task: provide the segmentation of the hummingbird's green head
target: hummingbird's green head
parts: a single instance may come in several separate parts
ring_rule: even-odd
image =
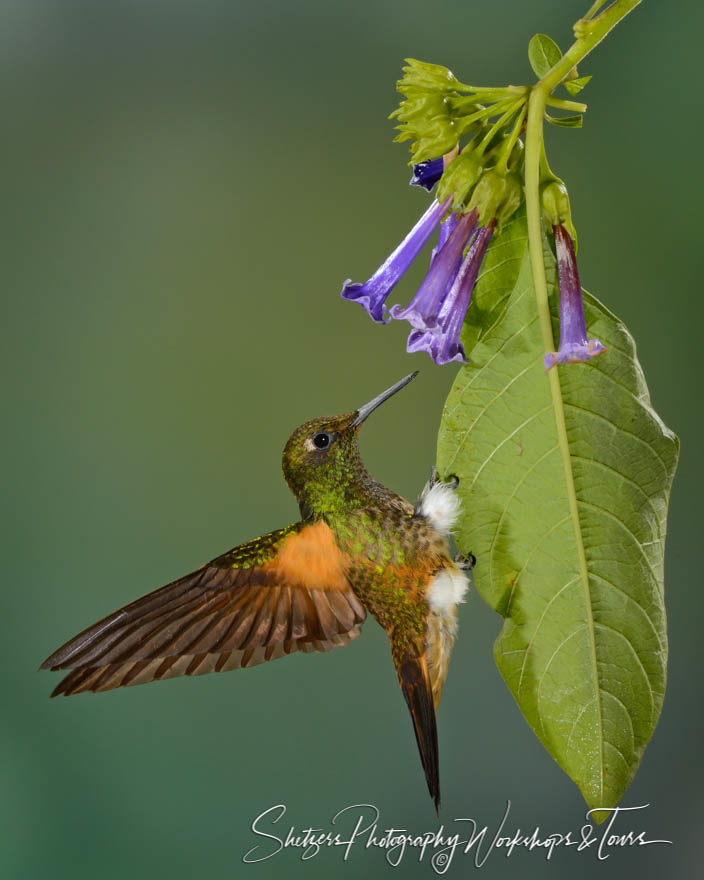
[[[363,499],[372,480],[361,461],[358,445],[358,436],[361,425],[374,410],[417,376],[415,372],[407,376],[363,406],[352,412],[337,416],[316,418],[303,424],[293,432],[284,449],[282,465],[286,481],[299,502],[305,516],[317,516],[358,506]]]

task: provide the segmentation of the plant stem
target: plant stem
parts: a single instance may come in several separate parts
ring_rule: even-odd
[[[553,107],[559,109],[575,111],[581,113],[587,111],[587,105],[583,103],[568,100],[558,99],[549,96],[546,100],[547,106]]]
[[[503,126],[507,125],[512,116],[517,112],[522,102],[518,102],[511,105],[493,125],[485,135],[478,147],[478,152],[483,153],[489,143],[494,136]]]
[[[530,256],[541,331],[545,352],[554,351],[554,345],[543,256],[541,212],[539,186],[540,172],[540,159],[543,143],[543,117],[547,102],[552,92],[577,64],[582,61],[623,17],[639,4],[642,0],[617,0],[611,6],[589,21],[582,19],[575,25],[576,41],[565,54],[531,90],[528,107],[525,147],[525,193]],[[560,399],[561,412],[561,394],[556,368],[549,372],[550,384],[554,401],[556,394]],[[599,7],[595,3],[589,14]]]
[[[527,104],[524,104],[512,130],[511,134],[504,144],[502,148],[500,156],[496,164],[496,168],[500,173],[505,174],[507,170],[507,165],[516,142],[521,132],[527,112]]]
[[[465,117],[460,120],[463,131],[470,127],[473,123],[483,119],[489,119],[504,112],[506,108],[514,106],[516,102],[514,98],[509,98],[495,103],[481,109]]]

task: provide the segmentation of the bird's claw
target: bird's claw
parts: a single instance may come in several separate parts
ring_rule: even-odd
[[[438,477],[436,465],[432,465],[429,482],[429,487],[431,487],[438,483],[442,482]],[[454,490],[459,486],[460,481],[458,476],[452,473],[445,485]]]
[[[470,553],[468,556],[458,553],[456,556],[454,561],[459,568],[464,571],[471,571],[476,565],[477,560],[474,554]]]

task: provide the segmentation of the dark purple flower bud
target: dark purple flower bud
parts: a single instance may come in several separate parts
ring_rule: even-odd
[[[450,203],[449,197],[443,204],[433,201],[427,210],[404,239],[366,283],[354,283],[348,278],[342,287],[341,296],[345,299],[361,304],[376,323],[387,323],[390,318],[384,317],[385,301],[392,290],[425,245],[447,210]]]
[[[413,166],[413,175],[410,181],[410,185],[424,187],[427,191],[431,191],[433,187],[442,176],[444,169],[444,161],[442,157],[429,160],[418,163]]]
[[[459,216],[455,222],[450,217],[441,228],[441,238],[431,260],[430,268],[413,299],[406,308],[395,304],[390,310],[391,317],[400,320],[407,320],[415,330],[428,330],[437,326],[439,310],[453,283],[460,267],[464,249],[476,227],[477,211]],[[445,241],[441,244],[443,237]]]
[[[545,354],[545,367],[547,371],[559,363],[572,363],[585,362],[607,350],[600,341],[588,338],[587,333],[583,299],[572,238],[562,224],[554,226],[558,274],[560,326],[560,341],[558,351]]]

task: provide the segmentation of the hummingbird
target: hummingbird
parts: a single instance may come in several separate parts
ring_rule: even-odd
[[[456,479],[440,482],[435,469],[415,505],[374,480],[363,465],[358,448],[358,431],[369,415],[418,375],[415,371],[358,409],[342,415],[312,419],[295,430],[286,443],[282,463],[284,478],[299,503],[300,521],[241,544],[192,572],[124,606],[70,639],[43,662],[40,669],[71,670],[53,691],[52,696],[104,691],[173,677],[246,668],[296,652],[325,652],[356,639],[369,612],[386,631],[400,687],[409,709],[428,789],[438,810],[440,794],[436,716],[457,631],[457,605],[465,599],[469,561],[451,558],[449,536],[459,512]]]

